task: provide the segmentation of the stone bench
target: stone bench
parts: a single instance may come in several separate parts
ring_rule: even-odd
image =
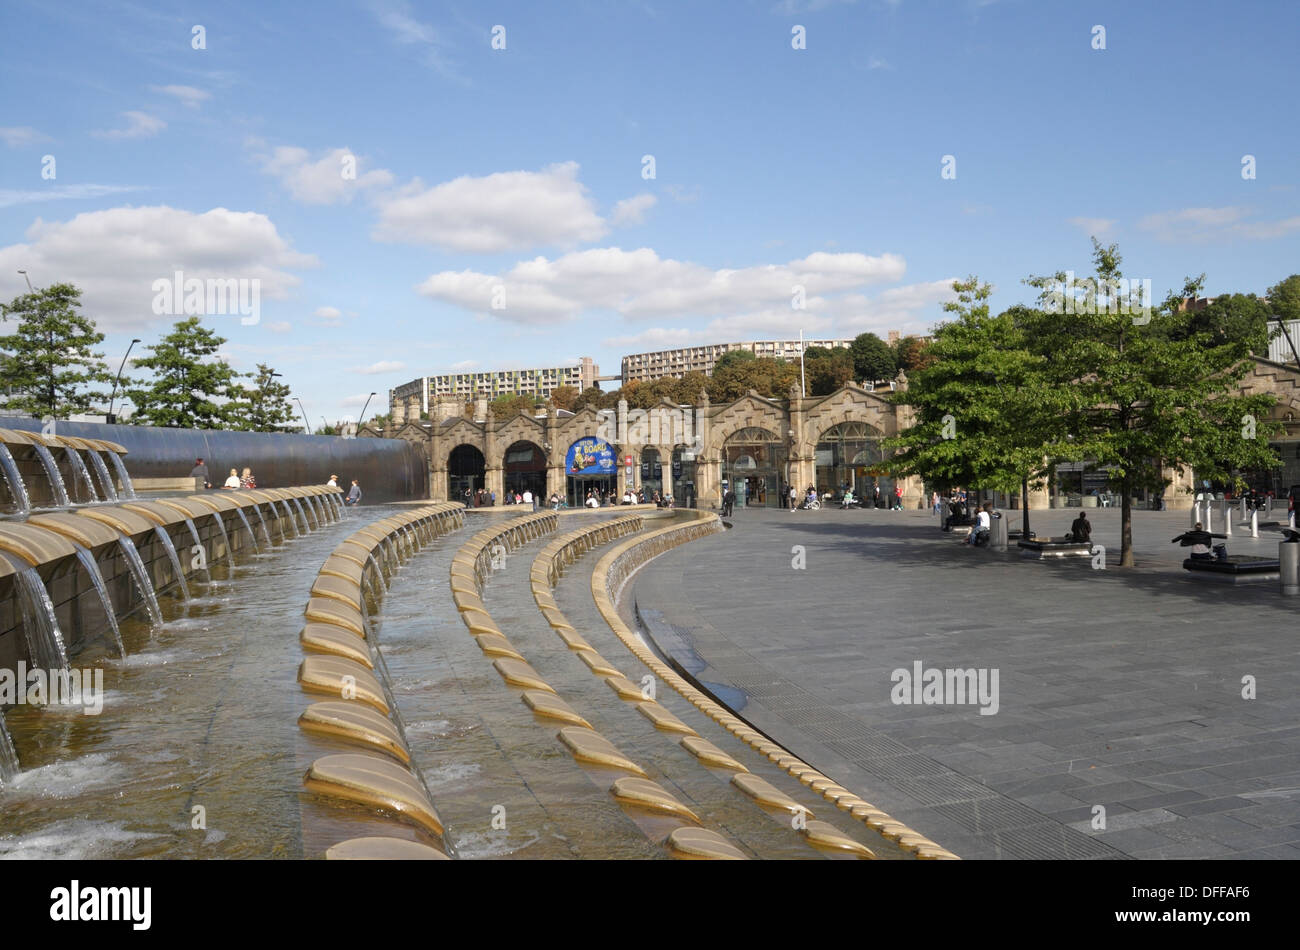
[[[1092,557],[1092,544],[1087,542],[1078,542],[1035,537],[1028,539],[1022,539],[1017,542],[1023,557],[1039,559],[1051,557],[1069,557],[1073,556]]]
[[[1275,558],[1264,558],[1248,555],[1230,555],[1226,560],[1186,558],[1183,562],[1183,569],[1201,577],[1220,582],[1234,584],[1279,580],[1279,560]]]

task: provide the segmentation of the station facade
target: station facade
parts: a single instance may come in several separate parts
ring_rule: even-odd
[[[627,487],[672,495],[678,505],[718,508],[725,485],[737,493],[737,506],[779,507],[781,492],[813,486],[824,492],[848,487],[861,496],[878,485],[884,498],[900,488],[905,509],[926,508],[929,489],[916,477],[893,479],[886,472],[887,454],[880,443],[911,425],[912,408],[891,402],[893,388],[875,391],[849,383],[828,396],[804,397],[796,386],[783,401],[751,393],[733,402],[714,405],[702,391],[695,406],[677,406],[666,401],[650,410],[594,410],[588,407],[572,415],[549,410],[543,417],[487,418],[482,424],[461,416],[438,424],[409,422],[381,433],[367,425],[360,434],[398,438],[421,444],[429,461],[432,499],[453,501],[481,488],[496,493],[499,504],[505,492],[529,490],[545,501],[553,492],[580,506],[589,488],[622,492]],[[1273,477],[1283,488],[1300,482],[1300,373],[1292,367],[1261,358],[1240,386],[1245,392],[1270,392],[1278,399],[1272,418],[1284,424],[1285,433],[1272,442],[1284,465]],[[1167,469],[1166,508],[1190,508],[1193,495],[1181,490],[1196,483],[1191,471]],[[1032,490],[1030,507],[1045,508],[1052,504],[1046,490]],[[999,497],[999,504],[1018,507],[1018,499]],[[893,387],[906,387],[902,374]]]

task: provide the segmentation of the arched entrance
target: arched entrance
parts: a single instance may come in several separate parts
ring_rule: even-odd
[[[696,461],[693,447],[679,444],[673,448],[671,464],[671,492],[675,505],[682,507],[694,507],[696,488]]]
[[[893,491],[893,481],[887,478],[873,477],[872,470],[877,470],[884,457],[880,444],[881,434],[865,422],[844,422],[832,427],[823,433],[815,449],[816,483],[819,494],[831,493],[837,494],[848,488],[858,497],[871,497],[873,485],[879,484],[882,497],[887,500]]]
[[[484,487],[486,469],[484,455],[477,447],[467,444],[462,444],[455,447],[450,454],[448,461],[448,499],[454,501],[467,501],[466,492],[473,492]]]
[[[663,478],[662,467],[658,450],[652,447],[643,448],[641,454],[639,487],[643,490],[647,503],[651,500],[655,492],[663,493]]]
[[[503,475],[505,492],[513,494],[528,491],[541,502],[545,503],[546,469],[546,458],[543,449],[530,441],[518,441],[508,447],[503,458]]]
[[[726,487],[735,492],[737,506],[750,506],[779,507],[779,490],[786,465],[786,448],[777,436],[766,429],[750,427],[734,432],[724,443],[721,455],[721,475]]]
[[[565,455],[566,499],[569,507],[583,507],[589,491],[597,491],[605,495],[618,492],[618,449],[610,443],[598,437],[584,437],[571,444]]]

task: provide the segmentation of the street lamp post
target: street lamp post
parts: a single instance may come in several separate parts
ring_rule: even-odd
[[[369,401],[377,394],[375,392],[371,392],[368,397],[362,411],[360,420],[358,423],[358,430],[364,422],[365,413],[368,408]]]
[[[121,376],[126,362],[132,349],[135,344],[142,341],[139,339],[132,339],[127,351],[122,360],[110,397],[110,402],[106,418],[106,423],[111,425],[117,423],[113,410],[113,404],[117,387],[120,385]]]
[[[35,293],[26,269],[19,269],[17,272],[23,275],[26,281],[29,288],[29,292]]]
[[[308,420],[307,414],[305,408],[302,403],[300,397],[295,397],[295,399],[298,403],[302,411],[305,427],[305,434],[312,434]]]

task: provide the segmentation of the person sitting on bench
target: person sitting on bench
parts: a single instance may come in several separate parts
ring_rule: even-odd
[[[1217,552],[1221,550],[1223,553],[1219,559],[1226,560],[1226,546],[1218,545],[1213,552],[1209,544],[1213,538],[1226,538],[1225,534],[1211,533],[1204,530],[1201,522],[1197,522],[1193,529],[1174,538],[1171,543],[1176,542],[1182,546],[1191,548],[1190,559],[1197,560],[1214,560]]]
[[[1081,543],[1090,544],[1091,526],[1087,519],[1086,514],[1082,510],[1080,514],[1071,525],[1071,531],[1068,540],[1075,543]]]

